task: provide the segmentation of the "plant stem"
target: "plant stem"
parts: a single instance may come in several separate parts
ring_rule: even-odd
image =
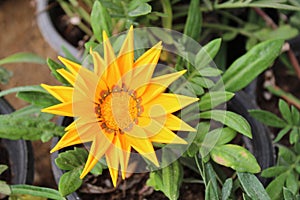
[[[163,28],[171,29],[172,27],[172,17],[173,19],[172,11],[172,7],[170,1],[171,0],[161,0],[161,2],[163,9],[164,13],[168,16],[162,18],[162,22]]]
[[[201,176],[203,180],[203,184],[204,182],[205,187],[207,187],[206,174],[205,176],[204,163],[202,162],[202,158],[201,161],[201,165],[203,166],[200,166],[199,159],[198,160],[198,155],[196,155],[194,156],[197,167]]]

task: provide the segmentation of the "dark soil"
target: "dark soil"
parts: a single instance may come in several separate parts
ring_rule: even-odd
[[[6,166],[10,167],[9,157],[8,153],[6,149],[2,144],[1,138],[0,140],[0,164],[3,165],[8,165]],[[4,181],[8,183],[12,182],[11,181],[11,176],[12,178],[11,172],[9,167],[7,170],[3,172],[0,176],[0,180]]]

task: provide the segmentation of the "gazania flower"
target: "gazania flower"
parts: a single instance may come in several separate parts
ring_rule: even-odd
[[[59,115],[76,117],[75,121],[66,128],[66,133],[51,151],[52,152],[68,146],[83,143],[91,142],[87,161],[80,177],[82,178],[93,168],[100,158],[105,157],[114,186],[116,186],[119,168],[124,180],[132,148],[155,165],[159,166],[152,142],[163,143],[184,144],[188,143],[172,131],[193,131],[195,130],[172,113],[198,100],[197,98],[167,93],[164,93],[165,89],[186,71],[182,71],[152,78],[153,72],[159,59],[162,46],[160,42],[144,53],[141,57],[134,61],[133,37],[133,28],[131,27],[117,57],[114,52],[105,32],[103,33],[104,59],[95,51],[90,50],[93,60],[94,68],[93,72],[69,60],[59,57],[60,61],[66,66],[68,70],[62,69],[57,70],[73,87],[59,86],[50,86],[42,84],[42,87],[62,103],[44,109],[41,111]]]

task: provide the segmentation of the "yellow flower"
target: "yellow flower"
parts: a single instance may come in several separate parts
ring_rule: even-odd
[[[114,52],[105,32],[103,33],[104,49],[104,59],[95,51],[90,50],[93,60],[94,68],[93,72],[69,60],[59,57],[60,61],[66,66],[68,70],[62,69],[57,70],[73,87],[59,86],[50,86],[42,84],[42,87],[62,103],[41,110],[45,112],[59,115],[76,117],[75,121],[66,128],[66,133],[51,151],[52,152],[68,146],[92,141],[88,158],[80,178],[85,176],[104,155],[115,187],[118,176],[119,166],[122,173],[122,178],[125,179],[130,154],[133,149],[158,167],[159,165],[152,142],[170,144],[186,144],[187,142],[176,135],[173,131],[193,131],[195,130],[172,113],[198,100],[199,99],[176,94],[164,93],[165,89],[186,71],[182,71],[152,78],[153,72],[159,59],[162,47],[160,42],[147,51],[138,59],[134,63],[133,31],[131,27],[117,57]]]

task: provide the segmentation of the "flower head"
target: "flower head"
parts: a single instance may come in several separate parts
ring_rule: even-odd
[[[173,113],[198,100],[197,98],[167,93],[163,93],[169,85],[186,72],[182,71],[153,78],[153,73],[159,59],[162,48],[161,41],[144,53],[141,57],[134,61],[133,28],[131,27],[123,44],[117,56],[116,56],[105,32],[103,34],[104,59],[95,51],[89,51],[93,59],[94,68],[93,72],[69,60],[59,57],[68,70],[62,69],[57,70],[73,87],[41,85],[62,103],[44,109],[41,111],[59,115],[76,117],[75,121],[66,128],[66,133],[51,151],[55,151],[68,146],[82,143],[91,142],[88,158],[80,178],[82,178],[93,168],[100,158],[105,157],[114,186],[116,186],[119,168],[121,170],[123,179],[125,178],[130,155],[133,149],[158,167],[159,165],[152,143],[165,143],[184,144],[188,143],[172,131],[194,131],[194,129],[177,117]]]

